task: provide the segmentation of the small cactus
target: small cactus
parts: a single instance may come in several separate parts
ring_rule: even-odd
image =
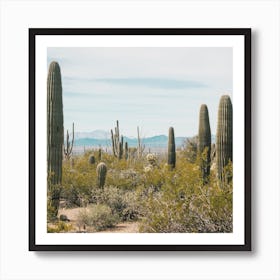
[[[66,146],[64,146],[64,154],[66,159],[69,160],[72,155],[73,150],[74,138],[74,123],[73,121],[72,128],[72,141],[70,142],[69,138],[70,138],[68,130],[67,129],[66,138]]]
[[[221,183],[223,184],[227,178],[224,178],[224,169],[231,160],[232,162],[232,144],[233,136],[232,132],[233,126],[232,119],[233,115],[232,108],[232,103],[230,97],[227,95],[223,95],[220,100],[218,112],[218,120],[216,138],[216,156],[217,172],[217,176]]]
[[[95,156],[93,155],[92,154],[89,158],[89,163],[91,164],[95,164],[96,160],[95,161]]]
[[[204,104],[200,106],[199,123],[198,144],[198,153],[200,161],[200,167],[204,183],[206,183],[210,174],[211,152],[211,132],[209,120],[208,110],[207,106]]]
[[[105,184],[107,171],[107,167],[105,163],[104,162],[100,162],[97,166],[96,170],[97,174],[97,184],[99,188],[103,188]]]
[[[175,142],[174,131],[173,127],[170,127],[169,129],[168,146],[168,160],[167,162],[171,169],[175,168],[176,164],[176,151]]]

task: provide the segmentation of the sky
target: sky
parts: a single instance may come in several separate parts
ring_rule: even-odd
[[[137,137],[137,126],[139,126],[142,138],[162,134],[167,135],[170,126],[174,126],[175,136],[187,137],[196,135],[198,131],[199,112],[201,104],[206,104],[209,112],[210,125],[212,135],[216,134],[216,125],[219,100],[222,95],[227,94],[232,97],[233,80],[233,65],[232,48],[218,47],[178,47],[174,48],[166,47],[135,47],[131,48],[117,47],[108,47],[104,48],[96,47],[88,48],[61,47],[47,49],[48,66],[52,61],[57,61],[61,69],[63,93],[64,128],[71,130],[72,122],[75,122],[75,131],[88,132],[101,129],[107,131],[115,127],[116,120],[119,120],[121,134],[130,137]]]

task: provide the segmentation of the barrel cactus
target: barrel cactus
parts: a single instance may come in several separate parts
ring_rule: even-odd
[[[172,169],[175,168],[176,164],[176,150],[175,145],[174,128],[172,127],[169,128],[168,146],[168,160],[167,162],[168,164]]]
[[[62,87],[61,78],[60,65],[56,62],[52,62],[49,67],[47,82],[47,155],[48,173],[50,176],[50,182],[53,184],[60,184],[62,179],[62,171],[63,149],[64,136],[63,119]]]
[[[229,161],[232,161],[232,156],[233,126],[232,120],[233,116],[232,107],[232,103],[230,97],[227,95],[223,95],[220,100],[218,112],[218,120],[216,138],[216,156],[217,172],[217,176],[220,182],[224,182],[227,178],[224,177],[224,167],[228,165]]]
[[[206,183],[210,173],[211,153],[211,131],[210,127],[208,110],[207,106],[204,104],[200,106],[199,122],[198,143],[198,153],[200,160],[200,167],[202,175],[203,181]]]
[[[96,170],[97,174],[97,184],[99,188],[103,188],[105,184],[107,171],[107,167],[105,163],[104,162],[100,162],[97,166]]]
[[[91,164],[95,164],[96,160],[94,155],[91,155],[89,158],[89,163]]]

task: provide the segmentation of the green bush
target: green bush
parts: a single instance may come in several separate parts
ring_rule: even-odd
[[[54,224],[54,227],[47,226],[47,232],[49,233],[53,233],[68,232],[72,230],[73,228],[72,224],[67,224],[67,223],[62,221],[58,221],[58,222]]]
[[[232,183],[229,183],[226,188],[220,189],[213,173],[206,186],[204,183],[198,168],[194,164],[184,163],[181,162],[180,169],[174,172],[167,174],[165,182],[160,191],[156,192],[150,192],[145,200],[143,200],[144,217],[140,226],[140,232],[201,232],[232,232]],[[228,166],[227,172],[232,172],[232,166]]]
[[[148,157],[119,160],[106,152],[102,152],[102,160],[106,163],[108,170],[104,189],[99,189],[96,183],[97,176],[94,168],[88,161],[88,157],[91,151],[84,155],[76,158],[74,166],[64,164],[61,197],[66,200],[68,207],[89,206],[79,214],[79,224],[98,230],[115,225],[118,221],[128,221],[139,220],[141,232],[232,232],[232,162],[225,169],[227,181],[224,188],[220,188],[215,174],[215,170],[211,170],[209,180],[204,180],[199,167],[199,160],[196,156],[195,149],[195,140],[191,148],[176,151],[176,169],[170,170],[166,164],[166,154],[156,155],[156,164]],[[48,213],[52,214],[51,207]]]
[[[110,207],[112,214],[115,214],[119,216],[120,220],[124,221],[135,220],[139,217],[139,202],[136,191],[131,191],[112,186],[108,186],[101,190],[98,188],[94,189],[92,193],[93,193],[92,201],[96,204],[104,204]]]
[[[88,207],[83,209],[79,212],[78,219],[78,223],[80,224],[84,224],[93,228],[98,231],[115,226],[119,221],[119,219],[118,215],[113,214],[110,207],[106,205],[98,204],[96,205],[92,205]]]

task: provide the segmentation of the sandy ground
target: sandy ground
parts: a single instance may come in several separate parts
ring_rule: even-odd
[[[73,230],[69,232],[92,232],[92,229],[87,228],[85,229],[82,227],[77,225],[77,218],[79,211],[83,208],[77,208],[69,209],[63,208],[59,210],[58,217],[63,214],[64,216],[65,214],[70,221],[69,224],[73,225]],[[112,233],[138,233],[139,231],[139,223],[137,222],[123,222],[118,224],[113,228],[109,228],[103,231],[99,231],[99,233],[107,233],[105,232]]]

